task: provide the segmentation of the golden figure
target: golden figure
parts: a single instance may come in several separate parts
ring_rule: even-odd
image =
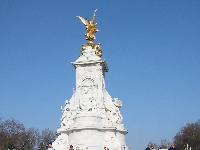
[[[95,50],[95,54],[100,57],[102,56],[102,51],[100,47],[101,44],[100,43],[96,44],[94,44],[94,40],[96,39],[94,34],[99,31],[101,31],[96,28],[97,23],[94,22],[95,16],[97,9],[94,12],[94,13],[92,17],[91,21],[89,21],[86,19],[80,16],[77,16],[82,22],[86,27],[87,32],[85,34],[86,40],[89,40],[87,44],[82,44],[82,46],[81,51],[79,56],[82,56],[82,52],[88,47],[86,46],[90,46]]]
[[[94,35],[95,33],[99,31],[96,27],[97,23],[94,23],[94,20],[97,9],[94,11],[94,13],[92,17],[91,21],[89,21],[86,19],[80,16],[77,16],[82,22],[86,27],[87,33],[85,34],[86,38],[86,40],[93,41],[96,39]]]

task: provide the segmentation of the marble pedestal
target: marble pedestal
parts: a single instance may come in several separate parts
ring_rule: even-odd
[[[73,145],[75,150],[78,146],[80,150],[88,148],[88,150],[101,150],[105,147],[109,148],[109,150],[121,150],[125,147],[128,150],[125,140],[125,136],[128,132],[127,131],[122,123],[123,118],[120,112],[120,108],[122,107],[122,102],[117,98],[112,98],[106,90],[105,85],[105,72],[108,72],[108,68],[106,62],[98,56],[95,55],[95,50],[91,46],[87,46],[83,54],[76,61],[72,63],[76,70],[76,90],[73,90],[72,96],[70,100],[66,100],[65,103],[66,104],[64,108],[61,107],[63,114],[61,118],[61,127],[57,131],[58,137],[53,143],[53,147],[57,150],[68,150],[70,145]]]

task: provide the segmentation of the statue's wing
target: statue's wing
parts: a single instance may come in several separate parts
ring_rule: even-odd
[[[91,22],[95,23],[94,22],[94,19],[96,14],[97,8],[94,12],[94,14],[93,14]]]
[[[82,22],[86,27],[89,23],[86,19],[80,16],[77,16]]]

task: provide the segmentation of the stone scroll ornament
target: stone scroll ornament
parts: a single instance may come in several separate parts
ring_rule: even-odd
[[[85,36],[87,41],[88,39],[88,43],[84,44],[82,44],[82,46],[80,56],[82,56],[84,51],[89,46],[93,47],[91,48],[95,50],[95,54],[100,57],[102,56],[102,51],[100,47],[101,44],[100,43],[96,44],[94,44],[94,41],[96,38],[94,34],[99,31],[101,31],[96,28],[97,23],[94,22],[95,16],[97,9],[94,12],[94,13],[92,17],[91,21],[87,20],[87,19],[80,16],[77,16],[82,22],[85,26],[86,27],[86,31]]]

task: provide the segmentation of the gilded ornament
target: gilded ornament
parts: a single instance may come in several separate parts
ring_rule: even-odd
[[[82,56],[83,54],[82,52],[88,47],[86,46],[91,46],[93,50],[94,49],[95,50],[95,54],[100,57],[102,56],[102,51],[100,47],[101,44],[100,43],[96,44],[94,44],[94,41],[96,38],[94,34],[99,31],[101,31],[96,28],[97,23],[94,22],[95,16],[97,9],[94,12],[94,13],[92,17],[91,21],[88,21],[87,19],[80,16],[77,16],[82,22],[86,27],[87,32],[85,34],[86,40],[88,40],[88,43],[86,44],[82,44],[82,46],[81,51],[79,56]]]
[[[94,11],[94,13],[92,17],[91,21],[88,21],[87,19],[80,16],[77,16],[82,22],[86,27],[87,32],[85,33],[86,39],[86,40],[93,41],[96,39],[94,35],[95,33],[99,31],[96,27],[97,23],[94,23],[94,20],[97,9]]]

